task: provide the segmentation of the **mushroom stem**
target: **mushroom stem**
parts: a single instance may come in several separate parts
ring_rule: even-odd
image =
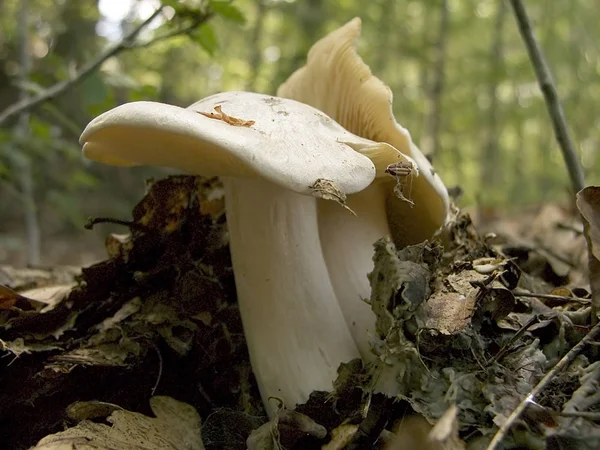
[[[325,258],[331,281],[349,329],[364,361],[370,363],[374,358],[369,342],[375,335],[375,325],[376,317],[371,308],[363,299],[370,299],[370,283],[366,275],[373,270],[373,245],[377,240],[390,234],[386,212],[384,184],[376,181],[372,186],[361,192],[348,196],[347,204],[357,215],[352,215],[332,202],[319,201],[318,206],[319,231]]]
[[[226,195],[226,207],[234,272],[239,305],[252,365],[263,400],[270,416],[275,412],[275,403],[268,400],[272,397],[281,398],[288,408],[307,401],[311,392],[315,390],[331,391],[340,364],[360,356],[347,325],[333,289],[323,255],[317,222],[317,198],[295,193],[264,180],[225,177],[223,181]]]

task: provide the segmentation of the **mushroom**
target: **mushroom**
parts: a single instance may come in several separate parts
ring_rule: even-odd
[[[355,19],[315,44],[308,57],[308,63],[281,86],[277,97],[245,92],[219,93],[185,108],[153,102],[136,102],[122,105],[95,118],[80,136],[85,156],[103,163],[121,166],[146,165],[167,166],[200,175],[221,176],[225,187],[227,220],[238,301],[252,365],[265,406],[271,415],[276,411],[270,397],[280,398],[288,408],[306,401],[313,390],[331,390],[339,364],[360,356],[372,360],[368,336],[374,332],[375,316],[361,299],[370,293],[366,274],[372,269],[372,243],[390,234],[399,245],[423,241],[444,223],[448,206],[447,192],[428,162],[412,143],[409,133],[397,124],[391,112],[391,94],[355,53],[355,41],[360,32],[360,19]]]
[[[442,181],[429,162],[412,141],[409,132],[396,122],[392,108],[393,97],[390,89],[374,75],[357,53],[356,48],[361,29],[361,19],[355,18],[316,43],[309,51],[306,65],[295,72],[278,88],[277,95],[303,102],[322,111],[352,133],[376,142],[387,142],[414,162],[413,168],[401,163],[390,168],[383,164],[378,164],[378,171],[388,170],[392,177],[378,177],[367,189],[348,197],[348,206],[356,213],[356,217],[351,216],[327,202],[318,202],[319,232],[331,281],[342,310],[363,358],[368,361],[373,357],[369,343],[371,337],[375,332],[375,317],[368,304],[360,300],[370,297],[370,287],[366,274],[372,271],[373,242],[385,236],[390,236],[399,248],[429,239],[445,222],[449,207],[448,193]]]
[[[345,196],[365,189],[377,176],[375,165],[367,155],[374,155],[388,164],[407,159],[389,144],[370,141],[351,134],[320,111],[296,101],[247,92],[226,92],[207,97],[186,109],[154,102],[136,102],[122,105],[97,117],[86,127],[80,139],[85,157],[108,164],[125,166],[144,165],[167,166],[196,174],[221,176],[225,187],[227,217],[233,266],[240,310],[253,369],[266,407],[272,414],[274,405],[269,403],[270,397],[279,397],[289,407],[306,401],[313,390],[331,390],[339,364],[359,357],[359,353],[345,321],[329,278],[317,222],[317,198],[329,198],[343,205]],[[351,213],[336,204],[346,215]]]

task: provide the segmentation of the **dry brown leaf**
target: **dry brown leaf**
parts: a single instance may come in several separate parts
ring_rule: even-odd
[[[588,247],[588,262],[589,276],[592,293],[592,306],[595,312],[594,317],[600,309],[600,186],[589,186],[581,190],[577,195],[577,206],[584,220],[584,232]]]
[[[322,446],[322,450],[341,450],[345,448],[351,441],[355,435],[358,430],[359,426],[355,424],[343,424],[332,430],[331,434],[332,436],[331,441],[326,444]]]
[[[52,309],[61,302],[67,298],[72,290],[77,284],[75,283],[65,283],[67,284],[54,285],[41,287],[27,290],[21,292],[22,297],[26,297],[32,301],[36,301],[45,304],[42,312],[47,312]]]
[[[0,310],[6,310],[16,308],[25,311],[29,311],[33,310],[38,311],[46,304],[44,303],[27,297],[20,294],[5,286],[0,285]]]
[[[197,412],[192,406],[165,396],[157,396],[150,400],[151,408],[156,417],[149,417],[142,414],[115,408],[106,419],[111,426],[82,419],[76,426],[44,438],[30,450],[102,450],[117,449],[140,450],[205,450],[201,437],[200,418]],[[108,408],[106,412],[110,412],[112,408]]]
[[[399,199],[408,203],[412,206],[414,206],[414,202],[412,200],[412,187],[415,174],[418,175],[418,169],[414,167],[411,162],[399,162],[397,163],[391,164],[386,168],[385,172],[393,177],[396,181],[396,185],[393,190],[395,194]]]
[[[294,441],[303,436],[309,435],[319,439],[325,438],[327,434],[327,430],[322,426],[313,421],[310,417],[293,410],[284,409],[280,409],[275,417],[270,421],[252,431],[246,442],[248,450],[281,450],[285,448],[281,441],[284,436]]]
[[[81,274],[81,267],[75,266],[55,266],[47,270],[42,269],[18,268],[7,265],[0,265],[0,283],[5,285],[18,291],[25,289],[57,284],[63,284],[72,282],[75,278]]]
[[[434,292],[429,298],[426,304],[427,313],[426,328],[436,330],[442,334],[449,335],[462,331],[469,323],[474,312],[477,299],[478,289],[472,285],[478,281],[482,281],[486,277],[473,270],[466,270],[457,274],[450,274],[447,278],[448,284],[455,292],[449,292],[445,290],[439,290]]]
[[[129,254],[133,247],[133,240],[131,234],[121,234],[111,233],[106,237],[105,242],[105,248],[107,252],[109,258],[121,259],[125,262],[128,262]]]
[[[386,446],[384,450],[463,450],[466,448],[465,444],[459,437],[458,409],[456,405],[451,405],[433,427],[424,417],[415,416],[402,420],[395,431],[395,435]]]
[[[453,403],[438,421],[428,435],[428,441],[432,443],[436,449],[445,450],[463,450],[466,448],[464,442],[459,437],[458,408]]]
[[[251,120],[245,120],[233,117],[228,115],[223,112],[221,105],[216,105],[214,108],[217,113],[209,113],[199,112],[199,114],[212,119],[220,120],[232,126],[249,127],[255,124],[255,121]]]
[[[333,181],[321,178],[316,180],[314,184],[310,186],[311,192],[313,196],[324,199],[333,201],[337,203],[343,207],[356,216],[353,210],[349,208],[346,204],[346,195]]]

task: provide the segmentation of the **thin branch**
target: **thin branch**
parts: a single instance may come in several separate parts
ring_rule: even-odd
[[[537,293],[517,292],[512,294],[517,297],[528,297],[559,301],[560,302],[574,302],[578,303],[587,304],[591,303],[591,299],[586,299],[567,296],[563,296],[550,294]]]
[[[179,29],[173,30],[169,32],[154,37],[150,40],[145,42],[135,42],[130,44],[126,49],[135,49],[146,48],[157,43],[158,42],[169,39],[179,36],[187,34],[204,23],[212,17],[213,13],[209,12],[198,17],[192,22],[188,25]]]
[[[523,39],[538,80],[539,85],[545,99],[548,112],[552,122],[554,133],[563,155],[574,191],[578,192],[585,187],[583,170],[573,143],[559,98],[549,68],[533,34],[532,27],[525,8],[521,0],[510,0],[517,22],[520,33]]]
[[[93,73],[108,59],[131,47],[139,34],[146,27],[162,12],[164,6],[160,6],[150,17],[136,27],[129,33],[117,44],[88,63],[83,66],[81,70],[70,79],[55,84],[32,98],[19,101],[5,109],[0,115],[0,125],[13,116],[29,111],[41,104],[62,94],[81,82]]]
[[[515,423],[526,409],[530,401],[533,401],[563,369],[567,367],[579,354],[587,344],[594,340],[596,336],[600,334],[600,324],[596,324],[580,342],[576,345],[553,367],[531,391],[521,402],[511,414],[497,432],[487,448],[487,450],[495,450]]]
[[[499,352],[487,362],[487,366],[490,366],[502,358],[508,353],[509,349],[515,341],[527,331],[530,327],[539,322],[539,317],[534,315],[511,337],[507,343],[503,345]]]

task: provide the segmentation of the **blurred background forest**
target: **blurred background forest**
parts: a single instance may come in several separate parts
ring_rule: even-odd
[[[569,202],[569,180],[533,70],[508,3],[500,0],[234,0],[11,0],[0,0],[0,253],[0,262],[21,265],[85,264],[104,257],[103,240],[110,227],[87,231],[82,228],[88,216],[99,216],[129,219],[132,206],[143,196],[145,178],[166,176],[167,170],[145,168],[117,169],[87,162],[81,157],[77,137],[92,117],[123,102],[145,99],[185,106],[218,91],[241,90],[274,93],[281,82],[304,63],[308,48],[320,37],[358,15],[364,21],[359,53],[372,69],[394,92],[394,108],[398,121],[410,130],[414,140],[432,160],[448,187],[459,185],[464,191],[458,205],[505,214],[549,202]],[[530,0],[525,2],[537,37],[551,69],[589,185],[598,182],[600,127],[598,108],[600,101],[600,4],[595,0]],[[69,88],[23,112],[3,118],[2,113],[17,102],[27,102],[63,81]],[[114,47],[114,54],[76,83],[68,83],[89,64]],[[147,21],[162,4],[162,9],[151,22]]]

